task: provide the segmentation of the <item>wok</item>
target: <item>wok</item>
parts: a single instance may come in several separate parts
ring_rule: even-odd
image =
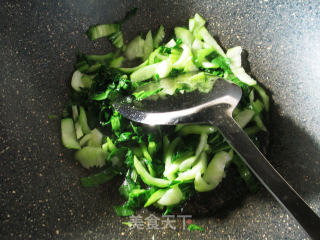
[[[121,223],[129,219],[117,217],[112,207],[123,201],[118,192],[117,180],[92,190],[81,187],[79,177],[87,175],[87,171],[75,163],[72,152],[63,148],[60,141],[60,119],[49,119],[49,115],[60,113],[66,101],[76,52],[105,53],[111,49],[111,45],[104,39],[92,42],[83,34],[91,24],[112,22],[123,17],[126,11],[138,6],[138,14],[123,26],[125,39],[130,39],[138,33],[156,29],[162,22],[170,36],[173,26],[186,25],[188,18],[198,12],[208,20],[208,28],[225,49],[239,45],[247,50],[252,75],[268,89],[274,100],[270,116],[270,133],[272,142],[269,154],[271,163],[310,205],[316,213],[320,215],[320,113],[320,87],[318,83],[320,54],[320,17],[320,3],[313,1],[203,1],[99,1],[90,0],[50,1],[15,1],[3,0],[0,6],[0,84],[0,195],[0,239],[197,239],[308,239],[307,235],[287,214],[263,188],[256,194],[249,194],[232,208],[207,217],[192,218],[193,222],[205,228],[203,232],[183,230],[182,220],[177,218],[176,229],[143,230],[131,229]],[[147,218],[153,212],[142,210],[137,213]]]

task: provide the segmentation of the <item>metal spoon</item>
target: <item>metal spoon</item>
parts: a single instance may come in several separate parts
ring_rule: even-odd
[[[298,194],[273,167],[250,139],[238,125],[232,117],[232,112],[238,104],[241,98],[242,94],[241,88],[222,79],[218,79],[215,84],[211,92],[204,94],[197,91],[168,98],[164,100],[150,101],[141,106],[125,103],[121,101],[116,101],[113,105],[122,115],[130,120],[150,125],[165,125],[188,124],[211,124],[218,129],[233,148],[241,157],[254,174],[273,196],[297,221],[313,239],[320,239],[320,219]]]

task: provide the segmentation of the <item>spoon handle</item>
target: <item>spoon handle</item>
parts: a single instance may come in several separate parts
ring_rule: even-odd
[[[286,181],[274,168],[245,133],[238,125],[232,117],[226,115],[224,119],[215,125],[234,149],[241,157],[254,174],[273,196],[297,221],[309,235],[313,239],[320,239],[320,218],[315,213],[304,201],[299,195]]]

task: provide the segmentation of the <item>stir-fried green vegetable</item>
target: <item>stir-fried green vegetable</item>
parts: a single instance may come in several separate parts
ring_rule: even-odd
[[[201,227],[195,224],[189,224],[188,226],[188,230],[191,231],[201,231],[201,233],[204,229]]]
[[[79,55],[71,82],[72,90],[69,103],[66,105],[61,123],[62,141],[65,147],[76,150],[75,159],[85,168],[97,168],[101,171],[80,179],[84,187],[98,186],[121,174],[125,180],[120,188],[120,194],[127,200],[123,205],[114,207],[117,214],[123,216],[133,215],[136,209],[153,205],[161,209],[166,208],[165,215],[191,197],[196,191],[202,192],[214,190],[226,175],[225,169],[232,163],[236,166],[241,176],[250,189],[254,191],[257,185],[250,171],[215,128],[211,126],[199,125],[158,126],[152,127],[132,122],[124,118],[112,106],[113,100],[119,95],[128,95],[128,101],[141,101],[147,98],[154,98],[197,90],[207,92],[213,89],[216,78],[223,78],[239,85],[243,90],[243,97],[233,116],[238,123],[253,139],[261,131],[267,131],[263,119],[269,108],[269,99],[262,87],[245,72],[241,64],[241,47],[231,48],[225,53],[205,27],[205,20],[197,14],[189,20],[189,27],[175,27],[173,38],[164,44],[165,30],[162,24],[154,34],[151,30],[144,35],[139,35],[125,45],[121,27],[123,20],[116,23],[91,26],[86,34],[92,40],[106,36],[118,50],[102,55]],[[142,61],[135,67],[124,67],[133,59]],[[190,225],[190,229],[200,229]],[[132,15],[131,11],[125,19]]]

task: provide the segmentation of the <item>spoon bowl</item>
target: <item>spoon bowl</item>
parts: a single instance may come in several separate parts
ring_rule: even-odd
[[[213,88],[209,93],[205,93],[197,91],[190,92],[167,97],[163,99],[159,98],[158,100],[144,100],[141,105],[141,102],[135,103],[137,102],[128,103],[123,99],[116,101],[113,105],[122,115],[130,120],[150,125],[167,125],[205,123],[215,124],[221,117],[221,111],[227,114],[231,117],[233,111],[240,101],[242,94],[241,88],[222,79],[217,79]],[[206,112],[209,108],[212,116],[215,120],[214,122],[208,118]]]

